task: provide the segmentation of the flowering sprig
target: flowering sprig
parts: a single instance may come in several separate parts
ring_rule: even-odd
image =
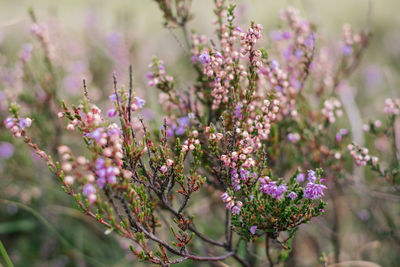
[[[320,215],[323,211],[325,204],[321,199],[323,195],[323,190],[328,187],[320,183],[325,180],[320,178],[322,171],[318,169],[317,172],[310,170],[308,177],[308,183],[304,185],[296,179],[300,173],[290,178],[287,184],[281,179],[273,180],[267,176],[259,178],[257,184],[251,188],[247,187],[242,194],[235,193],[235,190],[223,193],[221,197],[226,206],[232,213],[233,223],[238,231],[248,240],[254,240],[266,233],[272,238],[276,239],[281,231],[296,231],[297,226],[310,220],[312,217]]]
[[[369,166],[373,171],[377,173],[393,186],[394,189],[399,190],[399,183],[398,176],[400,172],[400,158],[399,145],[397,140],[398,136],[396,122],[399,115],[400,101],[397,99],[392,99],[388,98],[385,102],[385,107],[382,112],[387,115],[383,123],[381,120],[375,120],[363,126],[364,131],[391,144],[392,152],[392,160],[386,164],[383,160],[379,160],[378,157],[369,155],[369,148],[361,147],[354,142],[348,145],[348,149],[357,166]],[[379,146],[377,146],[378,150]]]

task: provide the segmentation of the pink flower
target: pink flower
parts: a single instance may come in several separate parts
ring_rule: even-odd
[[[234,206],[232,209],[232,214],[239,215],[240,213],[240,208],[238,206]]]
[[[160,169],[160,170],[164,175],[166,173],[168,169],[166,165],[162,165]]]

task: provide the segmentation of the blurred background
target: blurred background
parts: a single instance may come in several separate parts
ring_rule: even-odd
[[[39,124],[32,129],[42,146],[54,150],[59,143],[66,143],[77,149],[81,147],[74,135],[51,138],[55,132],[51,109],[35,104],[34,98],[45,98],[47,92],[57,88],[57,98],[74,104],[82,95],[82,79],[86,79],[90,97],[104,108],[110,105],[107,100],[112,91],[112,74],[115,70],[120,83],[127,83],[128,67],[132,63],[137,95],[147,98],[148,104],[144,114],[156,127],[162,120],[155,90],[149,90],[145,76],[153,55],[163,59],[167,68],[182,87],[195,75],[186,68],[187,59],[178,40],[183,40],[179,31],[166,29],[163,25],[162,15],[155,3],[149,0],[80,1],[74,0],[51,0],[12,1],[0,0],[0,117],[2,122],[7,115],[7,99],[11,99],[21,92],[18,100],[23,102],[22,110],[33,112],[33,117]],[[21,142],[15,142],[2,124],[0,130],[0,238],[16,266],[131,266],[136,263],[128,250],[129,242],[112,235],[104,235],[104,229],[85,216],[73,206],[72,201],[61,189],[57,180],[52,177],[44,164]],[[349,82],[362,118],[379,119],[374,111],[383,109],[385,97],[400,97],[399,81],[400,63],[400,1],[394,0],[347,0],[325,1],[314,0],[292,1],[260,0],[237,0],[237,22],[245,28],[251,20],[264,25],[265,45],[268,49],[268,32],[280,26],[279,11],[290,5],[299,9],[302,16],[316,24],[318,33],[317,44],[335,42],[341,37],[342,25],[348,23],[358,30],[370,27],[372,39],[360,66]],[[392,232],[373,234],[369,231],[372,226],[365,222],[371,211],[368,206],[360,208],[355,212],[347,207],[354,199],[342,197],[339,201],[342,208],[340,238],[342,247],[341,260],[370,260],[382,266],[397,266],[400,260],[398,253],[399,245],[388,239]],[[300,242],[300,249],[295,252],[298,266],[318,266],[323,252],[329,256],[333,247],[324,238],[330,234],[323,219],[312,224],[303,226],[295,242]],[[40,41],[31,34],[31,20],[28,9],[34,10],[37,21],[46,25],[48,29],[48,42],[51,49],[56,79],[53,88],[43,89],[47,77],[41,77],[41,70],[47,67],[43,62],[43,52]],[[192,8],[194,19],[188,26],[200,34],[213,35],[213,0],[194,0]],[[398,199],[387,206],[399,212]],[[21,70],[26,74],[21,82]],[[392,224],[398,223],[398,216]],[[363,122],[351,121],[358,124]]]

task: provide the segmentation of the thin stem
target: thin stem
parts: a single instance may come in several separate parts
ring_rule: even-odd
[[[83,79],[83,84],[84,94],[85,98],[89,101],[88,91],[87,88],[86,81],[87,80]]]
[[[117,102],[119,117],[121,117],[121,112],[122,112],[120,104],[119,97],[117,91],[117,80],[115,72],[113,74],[113,79],[114,91]]]
[[[209,238],[206,236],[197,231],[197,230],[194,226],[190,225],[189,224],[188,229],[191,231],[196,234],[196,236],[203,240],[204,241],[217,246],[224,247],[226,243],[222,243]],[[159,197],[165,207],[169,210],[174,214],[176,218],[180,219],[181,217],[181,216],[178,212],[174,210],[166,200],[165,198],[160,196],[161,197]]]
[[[5,264],[6,267],[14,267],[14,266],[9,256],[8,255],[6,250],[3,244],[0,239],[0,253],[2,256],[4,260]]]
[[[132,66],[131,64],[129,67],[129,88],[128,105],[128,118],[130,124],[131,122],[131,101],[132,97],[133,83]]]
[[[340,216],[339,211],[340,209],[338,201],[337,190],[338,184],[334,182],[334,186],[332,191],[331,189],[333,204],[333,223],[331,235],[331,240],[333,244],[334,248],[334,255],[335,263],[338,263],[340,258],[340,249],[341,251],[339,236],[339,227],[340,223],[339,218]]]
[[[243,266],[248,267],[253,266],[250,264],[244,259],[236,253],[231,256],[236,260]]]
[[[226,210],[225,219],[225,235],[226,243],[229,244],[229,235],[228,233],[230,220],[229,219],[230,212],[227,208]]]
[[[269,262],[269,266],[272,267],[274,267],[274,264],[271,257],[270,252],[269,237],[270,236],[266,235],[265,243],[266,247],[266,254]]]
[[[395,115],[392,115],[391,122],[392,131],[393,145],[392,144],[394,156],[393,158],[395,168],[396,167],[400,167],[400,157],[399,144],[397,143],[396,126],[396,119]]]

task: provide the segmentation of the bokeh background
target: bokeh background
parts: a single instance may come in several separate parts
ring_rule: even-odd
[[[6,97],[18,84],[22,93],[24,102],[29,109],[36,110],[35,119],[41,122],[40,127],[34,129],[42,146],[52,149],[58,142],[67,143],[79,149],[80,145],[74,136],[62,136],[59,141],[49,137],[54,133],[51,116],[45,108],[34,105],[34,97],[41,97],[41,85],[46,79],[39,74],[44,67],[40,45],[30,32],[32,22],[27,10],[33,9],[39,22],[47,25],[56,67],[58,97],[72,103],[82,96],[82,78],[87,80],[90,97],[104,108],[108,106],[107,99],[112,90],[112,74],[115,70],[120,83],[127,83],[128,67],[132,63],[137,94],[148,99],[148,104],[144,114],[156,128],[162,119],[155,91],[148,86],[145,75],[153,54],[164,60],[166,66],[182,87],[195,75],[186,68],[187,59],[178,40],[183,40],[180,32],[164,27],[161,12],[152,0],[124,0],[104,1],[50,0],[14,1],[0,0],[0,119],[5,120],[7,107]],[[128,251],[129,242],[112,235],[105,235],[103,228],[86,217],[72,205],[72,201],[61,189],[57,180],[52,177],[46,167],[20,142],[14,142],[10,134],[2,125],[0,129],[0,238],[16,266],[126,266],[139,265]],[[379,118],[375,110],[382,110],[385,97],[400,97],[399,77],[400,65],[400,0],[348,0],[326,1],[314,0],[292,1],[260,0],[236,0],[238,21],[244,27],[252,20],[263,25],[266,39],[264,45],[268,48],[268,32],[280,26],[279,11],[290,5],[299,9],[302,16],[318,25],[318,43],[336,42],[340,37],[343,23],[349,23],[356,29],[371,28],[372,38],[361,64],[349,82],[353,89],[347,95],[353,96],[360,114],[352,124],[361,125],[366,117]],[[368,260],[383,266],[398,266],[400,246],[390,238],[396,233],[390,230],[376,233],[366,219],[375,207],[359,204],[355,211],[352,205],[356,200],[350,196],[339,198],[341,228],[340,237],[342,249],[341,260]],[[295,241],[300,244],[295,254],[297,260],[288,262],[288,266],[319,266],[319,257],[324,253],[329,257],[333,249],[328,240],[330,235],[328,218],[320,218],[312,224],[303,226]],[[195,16],[189,27],[199,33],[213,35],[213,0],[194,0],[192,10]],[[25,67],[30,74],[30,79],[20,84],[16,80],[14,70],[22,52],[32,49],[32,58]],[[398,198],[388,200],[383,197],[375,205],[385,205],[389,211],[399,211]],[[208,210],[207,203],[199,203],[199,210]],[[399,223],[398,217],[393,216],[392,228]],[[357,136],[361,142],[365,138],[362,133]]]

